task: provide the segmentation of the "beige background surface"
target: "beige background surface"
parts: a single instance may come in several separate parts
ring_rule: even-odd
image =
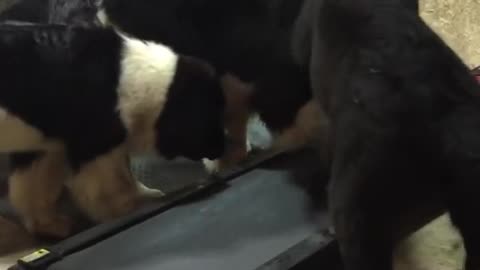
[[[480,0],[420,0],[421,10],[421,15],[429,24],[460,56],[469,66],[480,65]]]

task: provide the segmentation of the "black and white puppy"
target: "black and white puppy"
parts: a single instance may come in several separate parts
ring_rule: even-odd
[[[309,102],[311,94],[307,71],[296,65],[291,55],[290,36],[293,24],[303,0],[235,0],[231,1],[217,0],[204,0],[196,1],[174,0],[161,1],[151,0],[103,0],[98,16],[105,25],[113,25],[123,31],[139,38],[161,42],[170,46],[181,53],[192,55],[208,60],[223,75],[222,82],[227,100],[227,117],[226,126],[233,146],[218,163],[208,163],[213,171],[235,163],[245,158],[248,150],[248,143],[246,139],[247,122],[251,114],[257,114],[275,136],[274,149],[281,150],[294,150],[303,146],[326,124],[320,116],[322,112],[315,102]]]
[[[416,13],[404,7],[404,1],[396,0],[306,0],[296,27],[294,47],[299,63],[309,68],[314,95],[327,111],[330,122],[332,164],[328,198],[329,205],[346,270],[392,270],[392,256],[396,224],[399,220],[396,214],[419,207],[417,198],[426,198],[435,190],[441,190],[442,205],[446,205],[453,221],[462,234],[467,255],[465,270],[480,270],[480,219],[476,216],[480,210],[480,87],[460,59],[423,21]]]
[[[152,42],[147,42],[123,36],[112,29],[38,25],[14,26],[2,25],[0,29],[0,95],[0,151],[11,153],[14,171],[9,180],[9,195],[13,205],[23,218],[27,228],[32,232],[56,236],[66,236],[71,228],[68,218],[58,213],[55,204],[65,183],[77,204],[95,221],[100,222],[126,214],[144,199],[161,196],[161,192],[148,189],[133,179],[128,166],[128,155],[155,152],[168,159],[181,156],[194,160],[219,158],[224,152],[224,127],[223,123],[224,95],[212,68],[204,62],[191,57],[178,55],[166,46]]]

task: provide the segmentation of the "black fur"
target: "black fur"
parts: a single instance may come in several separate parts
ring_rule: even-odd
[[[257,112],[270,129],[279,131],[291,125],[297,111],[311,96],[307,74],[294,64],[290,51],[290,38],[291,28],[302,2],[295,0],[237,0],[233,1],[213,0],[170,0],[166,1],[146,0],[104,0],[102,5],[108,15],[109,20],[126,32],[140,38],[159,41],[170,46],[180,53],[199,57],[212,63],[221,73],[230,72],[246,82],[253,82],[256,87],[252,102],[253,110]]]
[[[119,75],[119,63],[121,55],[121,40],[113,31],[95,30],[88,30],[77,28],[67,28],[59,26],[38,26],[16,27],[2,26],[0,38],[0,56],[3,60],[1,64],[2,85],[10,85],[0,92],[0,105],[43,132],[48,137],[61,139],[67,146],[72,163],[76,167],[100,153],[104,153],[124,141],[126,133],[115,111],[117,99],[116,88]]]
[[[417,0],[406,0],[408,1],[404,1],[405,6],[413,11],[417,13],[419,13],[419,1]]]
[[[96,16],[97,10],[98,0],[48,0],[49,5],[48,12],[48,22],[52,24],[64,24],[73,25],[94,26],[99,24]]]
[[[464,239],[467,253],[466,270],[480,269],[480,222],[475,216],[480,210],[480,88],[468,69],[455,54],[422,20],[412,9],[406,9],[401,0],[306,0],[305,6],[299,19],[294,40],[298,62],[309,68],[314,94],[328,113],[331,121],[332,155],[331,177],[329,189],[329,203],[346,270],[381,270],[392,269],[392,255],[396,213],[405,208],[405,198],[420,198],[437,189],[443,191],[443,199]]]
[[[119,64],[122,58],[122,39],[111,29],[56,26],[0,26],[0,70],[2,85],[6,86],[0,92],[0,105],[43,133],[48,138],[60,140],[65,144],[69,160],[74,169],[78,169],[87,162],[119,145],[124,142],[127,134],[117,112],[117,88],[120,68]],[[223,109],[223,97],[222,92],[213,74],[198,67],[197,63],[182,60],[176,71],[175,79],[170,88],[167,102],[156,129],[163,144],[169,144],[169,149],[164,152],[169,157],[183,156],[194,159],[202,157],[217,158],[223,150],[223,125],[221,120]],[[162,132],[173,134],[183,132],[183,136],[163,137]],[[191,80],[186,85],[182,80]],[[165,150],[159,149],[161,155]]]
[[[0,20],[1,22],[9,20],[10,21],[14,21],[37,22],[37,23],[44,22],[44,23],[48,22],[48,0],[21,0],[14,3],[5,10],[0,13]]]
[[[20,169],[18,170],[26,169],[31,166],[32,163],[36,160],[40,158],[41,158],[44,153],[42,152],[16,152],[18,153],[10,154],[10,158],[9,163],[11,169]]]
[[[224,151],[224,132],[221,124],[223,120],[223,113],[220,109],[224,108],[224,102],[220,84],[215,78],[215,71],[208,65],[204,62],[194,58],[186,56],[181,56],[178,61],[176,73],[167,98],[168,101],[164,107],[164,111],[157,121],[156,128],[160,131],[157,138],[157,146],[165,157],[172,158],[180,154],[185,155],[193,159],[199,159],[205,157],[205,153],[211,158],[221,156]]]
[[[0,14],[0,22],[9,21],[20,21],[34,23],[67,24],[71,25],[94,26],[98,24],[96,16],[98,1],[96,0],[20,0],[7,9],[7,10]]]

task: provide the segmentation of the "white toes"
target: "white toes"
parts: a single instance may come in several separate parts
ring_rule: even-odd
[[[149,188],[144,185],[143,183],[139,182],[138,183],[138,187],[139,185],[140,192],[142,195],[142,197],[153,198],[160,198],[165,196],[166,194],[162,191],[158,189]]]
[[[215,174],[219,172],[220,170],[220,164],[219,160],[202,159],[202,161],[206,170],[209,174]]]

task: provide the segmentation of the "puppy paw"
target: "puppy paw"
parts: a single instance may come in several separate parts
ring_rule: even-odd
[[[217,173],[223,170],[230,168],[243,162],[248,158],[250,150],[254,149],[248,140],[243,144],[230,144],[227,151],[223,157],[219,159],[214,160],[204,159],[202,161],[207,172],[212,175]]]
[[[220,159],[214,160],[204,159],[202,160],[205,168],[208,174],[213,175],[217,174],[222,171],[229,169],[241,163],[246,160],[247,156],[248,155],[240,155],[242,156],[237,156],[233,157],[231,156]]]
[[[221,169],[220,162],[218,159],[216,160],[205,159],[207,158],[201,160],[208,174],[212,175],[217,174]]]
[[[57,239],[63,239],[69,236],[72,232],[73,222],[69,216],[63,215],[51,215],[49,216],[44,216],[40,218],[27,220],[25,222],[25,226],[28,232],[32,234],[37,236],[50,238]]]
[[[146,186],[142,183],[138,182],[140,193],[139,193],[141,198],[146,199],[155,199],[162,198],[166,195],[162,190],[158,189],[150,188]]]
[[[249,142],[251,141],[247,139],[245,145],[245,147],[246,151],[245,151],[247,155],[251,152],[254,148],[251,142]]]

